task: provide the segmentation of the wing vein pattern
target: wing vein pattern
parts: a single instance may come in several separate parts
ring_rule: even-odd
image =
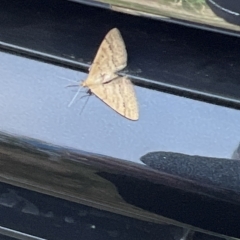
[[[116,73],[121,70],[125,68],[127,64],[127,54],[125,44],[121,35],[118,29],[114,28],[115,29],[110,30],[103,40],[98,50],[95,58],[89,70],[89,74],[86,80],[80,84],[84,87],[88,87],[93,94],[94,94],[110,107],[123,116],[131,120],[136,120],[139,118],[138,107],[137,101],[133,85],[129,79],[126,76],[122,77],[117,75]]]

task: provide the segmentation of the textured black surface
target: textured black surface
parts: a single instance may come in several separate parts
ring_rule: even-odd
[[[239,51],[240,39],[223,35],[161,22],[117,13],[104,9],[98,9],[72,2],[60,1],[34,1],[26,0],[21,2],[4,0],[1,4],[0,17],[0,40],[2,48],[13,49],[17,47],[25,48],[18,51],[27,53],[29,55],[35,55],[37,50],[39,55],[46,59],[71,66],[86,68],[92,60],[100,42],[108,30],[114,27],[119,28],[126,43],[129,56],[128,74],[135,76],[135,80],[138,84],[157,88],[180,95],[185,95],[219,104],[240,108],[239,81],[240,69],[240,62]]]
[[[197,156],[191,156],[184,154],[168,152],[151,152],[141,157],[141,161],[147,165],[153,168],[170,174],[177,175],[186,179],[189,179],[219,187],[225,189],[233,190],[240,193],[240,161],[238,160],[227,159],[219,158],[213,158]]]

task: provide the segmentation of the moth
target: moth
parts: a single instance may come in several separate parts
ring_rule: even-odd
[[[133,85],[129,79],[125,76],[119,76],[117,72],[125,68],[127,64],[127,54],[126,47],[120,32],[117,28],[113,28],[113,29],[109,31],[103,40],[98,50],[94,60],[92,64],[89,69],[89,74],[86,80],[80,83],[80,86],[89,88],[89,94],[93,93],[95,95],[115,111],[123,116],[128,119],[133,120],[138,120],[139,116],[138,104],[137,101]]]

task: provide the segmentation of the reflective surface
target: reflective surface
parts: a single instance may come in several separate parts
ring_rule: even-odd
[[[239,38],[230,37],[180,26],[86,6],[68,1],[45,1],[25,0],[21,3],[5,0],[2,5],[0,17],[0,45],[2,49],[34,57],[38,61],[0,52],[0,234],[11,236],[11,230],[15,230],[49,239],[137,239],[169,239],[173,240],[220,238],[224,236],[240,237],[240,230],[236,221],[240,216],[240,198],[238,173],[236,169],[240,162],[232,159],[239,159],[239,111],[231,109],[240,107],[239,84]],[[119,28],[125,40],[129,56],[129,63],[124,72],[132,76],[133,82],[145,87],[135,86],[140,107],[140,119],[136,122],[129,121],[116,113],[93,95],[86,104],[85,91],[81,94],[71,107],[66,107],[78,89],[66,86],[87,77],[85,73],[68,69],[62,66],[80,69],[86,72],[104,35],[113,27]],[[220,107],[203,101],[218,103],[228,107]],[[155,89],[165,91],[172,94],[164,93]],[[231,173],[225,178],[225,173]],[[196,101],[189,98],[202,100]]]
[[[208,240],[219,240],[223,239],[206,234],[192,231],[188,229],[164,223],[152,223],[126,217],[109,212],[88,207],[80,204],[72,203],[68,201],[58,199],[42,194],[32,192],[5,184],[0,184],[0,209],[1,213],[5,214],[5,217],[0,217],[0,239],[32,239],[36,240],[53,239],[84,239],[97,240],[101,239],[108,240],[114,239],[119,240],[130,240],[134,239],[145,240],[155,240],[156,237],[166,240],[175,240],[186,239],[199,240],[203,239]],[[11,221],[11,226],[5,227],[7,220]],[[11,237],[13,238],[6,238],[6,236]]]
[[[214,31],[224,32],[230,34],[239,35],[240,30],[238,17],[239,15],[239,10],[236,10],[237,1],[232,1],[229,5],[235,6],[235,9],[232,9],[218,1],[208,0],[210,1],[200,0],[142,0],[94,0],[90,1],[82,0],[71,0],[77,2],[91,5],[102,6],[106,7],[109,3],[109,7],[114,10],[134,15],[142,16],[150,18],[160,19],[164,21],[175,22],[179,23],[183,25],[190,25]],[[210,6],[214,5],[217,9],[221,10],[236,18],[238,20],[227,22],[221,13],[219,16],[218,12],[214,12],[209,6],[210,3]]]
[[[5,0],[0,12],[0,48],[9,50],[39,59],[43,59],[51,63],[58,64],[86,72],[94,57],[103,38],[110,29],[117,27],[120,31],[126,44],[128,55],[128,64],[124,72],[132,76],[134,82],[140,86],[145,86],[181,96],[187,97],[234,108],[240,110],[240,98],[239,94],[240,84],[238,80],[240,73],[240,62],[239,53],[240,38],[218,34],[145,18],[141,18],[67,1],[49,0],[44,0],[44,4],[37,0],[24,0],[24,6],[21,2]]]
[[[161,223],[162,221],[196,231],[205,232],[218,236],[223,234],[229,236],[238,236],[239,232],[238,228],[234,228],[234,223],[240,212],[238,203],[240,198],[237,188],[232,191],[221,186],[204,185],[204,181],[190,181],[184,178],[152,170],[141,163],[140,157],[149,152],[156,151],[168,151],[194,155],[230,158],[238,145],[239,121],[240,116],[239,111],[218,106],[139,87],[135,87],[139,103],[140,117],[136,122],[130,121],[119,115],[94,96],[91,96],[81,114],[86,99],[77,99],[71,107],[67,107],[77,89],[65,87],[73,83],[66,79],[75,80],[84,79],[86,74],[37,61],[5,53],[0,54],[2,85],[0,91],[0,128],[1,132],[0,157],[0,181],[65,199],[71,201],[146,221]],[[223,216],[227,218],[229,223],[233,227],[224,227],[225,221],[214,222],[213,219],[224,219]],[[201,211],[200,215],[191,215],[195,211]],[[210,210],[212,219],[207,216]],[[39,140],[48,142],[42,144]]]
[[[76,100],[69,109],[68,104],[78,88],[64,88],[68,85],[73,83],[61,78],[66,78],[75,81],[86,78],[86,74],[4,53],[1,53],[0,58],[1,65],[0,72],[2,78],[0,92],[0,130],[19,135],[28,136],[55,144],[110,156],[140,162],[139,158],[146,153],[154,151],[167,151],[183,153],[191,155],[209,156],[223,158],[230,158],[239,143],[240,121],[240,111],[197,101],[135,86],[140,110],[140,119],[136,122],[129,121],[116,113],[94,96],[90,97],[81,115],[79,114],[84,106],[86,98]]]

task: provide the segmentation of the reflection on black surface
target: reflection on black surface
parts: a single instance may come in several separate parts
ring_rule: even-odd
[[[138,220],[89,207],[59,199],[23,189],[14,187],[6,184],[0,184],[0,225],[13,229],[17,229],[23,233],[30,234],[48,239],[88,239],[92,240],[99,239],[124,239],[128,240],[137,239],[145,239],[183,240],[220,240],[221,238],[212,236],[167,224],[157,224]],[[38,211],[26,211],[29,205],[33,206]],[[1,230],[0,228],[0,233],[4,233]]]
[[[45,195],[4,184],[0,184],[0,225],[21,231],[48,239],[106,239],[147,239],[156,239],[179,240],[184,236],[185,231],[181,228],[166,224],[161,225],[137,220],[97,209],[59,199]],[[26,209],[29,205],[33,206],[38,211],[26,211]],[[205,236],[207,240],[214,238]]]
[[[206,1],[214,13],[221,18],[222,18],[228,22],[229,22],[236,25],[240,25],[240,4],[239,0],[208,0]]]
[[[33,56],[36,54],[32,50],[42,53],[44,58],[56,63],[69,65],[86,69],[86,64],[90,62],[96,51],[96,43],[103,38],[105,32],[114,27],[118,27],[121,31],[125,40],[130,58],[129,64],[126,70],[129,75],[135,76],[135,82],[143,86],[151,86],[154,81],[155,88],[183,96],[187,96],[233,107],[239,109],[239,83],[238,79],[239,73],[239,58],[238,54],[239,44],[239,39],[227,37],[222,35],[163,23],[144,18],[140,18],[101,9],[94,8],[71,2],[54,0],[50,1],[25,0],[24,2],[2,0],[2,7],[0,11],[0,37],[1,47],[9,49],[4,43],[12,44],[25,50],[25,54]]]
[[[157,170],[171,174],[180,176],[180,177],[219,187],[224,189],[233,190],[240,193],[240,179],[239,175],[240,169],[240,161],[235,160],[231,159],[218,158],[214,158],[198,156],[192,156],[184,154],[169,152],[164,152],[160,151],[158,152],[151,152],[141,157],[141,161],[147,165]]]
[[[239,217],[240,208],[235,204],[226,203],[221,197],[225,197],[225,193],[212,188],[208,188],[165,173],[156,172],[145,166],[101,155],[96,155],[73,149],[66,149],[32,139],[13,136],[0,133],[0,180],[29,189],[54,196],[52,197],[22,189],[5,184],[0,184],[0,226],[25,232],[31,234],[52,239],[75,239],[80,236],[84,239],[156,239],[156,235],[161,239],[180,240],[188,237],[179,226],[189,228],[199,227],[206,230],[215,231],[217,235],[222,234],[238,237],[240,229],[233,224],[236,224],[235,218]],[[194,234],[194,239],[208,239],[213,237],[203,234]],[[228,199],[238,202],[238,198],[232,193]],[[84,204],[96,207],[88,207],[81,205],[84,199]],[[229,225],[224,225],[227,217]],[[180,222],[173,222],[178,226],[173,225],[172,219]],[[194,227],[182,225],[186,223]],[[212,219],[208,218],[211,212]],[[105,211],[94,210],[98,208]],[[78,202],[73,204],[71,201]]]
[[[172,188],[162,185],[153,183],[146,180],[146,181],[129,176],[123,175],[116,175],[104,172],[97,173],[102,177],[113,183],[117,188],[120,195],[128,204],[132,204],[134,206],[151,212],[166,217],[204,229],[230,236],[240,237],[240,229],[236,221],[240,216],[240,206],[237,206],[230,203],[217,201],[206,196],[201,196],[197,194],[189,193],[185,191]],[[228,223],[226,226],[226,218]]]

